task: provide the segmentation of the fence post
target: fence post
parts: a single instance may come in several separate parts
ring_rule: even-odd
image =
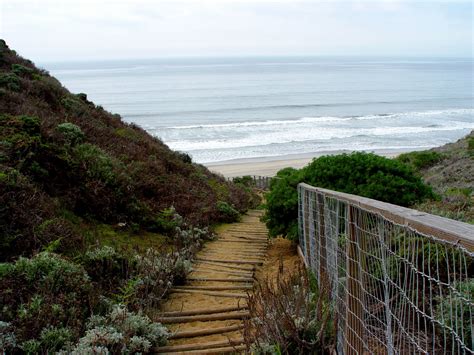
[[[319,263],[320,269],[319,271],[320,279],[319,281],[320,287],[324,287],[328,286],[327,261],[326,237],[325,224],[325,200],[323,194],[318,193],[317,196],[318,207],[318,211],[319,219],[318,217],[320,243],[319,241],[320,249],[319,255],[320,260]]]
[[[348,203],[348,218],[349,224],[348,233],[347,256],[347,273],[346,318],[346,324],[345,328],[346,340],[344,354],[363,354],[363,327],[362,290],[361,286],[362,276],[359,270],[359,265],[360,259],[357,245],[359,245],[357,229],[356,228],[356,208]]]
[[[304,207],[303,212],[304,210],[303,219],[303,229],[305,241],[305,254],[307,261],[309,267],[311,268],[312,264],[313,264],[311,256],[310,230],[309,226],[309,222],[310,218],[309,219],[310,209],[310,200],[309,196],[310,192],[304,188],[303,193],[303,205]]]

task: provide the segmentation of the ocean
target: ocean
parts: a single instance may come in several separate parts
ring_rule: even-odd
[[[149,60],[125,60],[93,62],[41,63],[42,67],[58,78],[70,91],[87,93],[88,98],[111,112],[120,114],[126,122],[133,122],[164,141],[170,148],[188,153],[197,163],[212,163],[237,159],[261,158],[320,153],[342,150],[356,150],[375,151],[424,149],[455,141],[474,129],[474,103],[473,77],[474,63],[472,59],[439,59],[292,57],[249,57],[245,58],[176,58]]]

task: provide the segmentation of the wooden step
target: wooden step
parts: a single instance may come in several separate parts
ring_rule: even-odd
[[[187,316],[207,314],[224,313],[224,312],[241,311],[247,309],[247,307],[245,306],[228,306],[230,307],[225,307],[211,308],[184,311],[174,311],[162,312],[159,317],[172,317]]]
[[[155,353],[166,353],[181,352],[195,350],[201,350],[221,348],[226,348],[234,346],[244,344],[244,338],[239,338],[237,339],[231,339],[223,341],[215,341],[206,343],[196,344],[192,344],[176,345],[166,346],[155,348]]]
[[[171,289],[170,293],[194,293],[211,296],[229,298],[248,298],[247,294],[232,293],[228,293],[216,291],[197,290],[187,289]]]
[[[243,277],[252,278],[253,276],[253,272],[240,271],[234,270],[225,270],[214,268],[210,265],[205,264],[201,263],[197,268],[194,268],[190,275],[194,273],[213,273],[229,275]]]
[[[227,265],[228,264],[218,262],[202,260],[198,260],[199,263],[203,264],[207,264],[220,267],[229,269],[242,270],[249,272],[253,272],[255,269],[254,265],[249,267],[245,266]]]
[[[184,331],[180,331],[170,335],[168,339],[190,338],[200,336],[205,336],[210,335],[227,333],[241,330],[245,326],[242,324],[235,325],[222,327],[203,329]]]
[[[183,354],[188,354],[201,355],[199,354],[212,355],[231,354],[240,353],[246,350],[247,349],[246,345],[238,345],[234,346],[218,348],[217,348],[201,350],[193,350],[189,352],[180,352]]]
[[[243,278],[245,277],[237,278],[222,278],[202,277],[187,277],[188,282],[189,281],[202,282],[227,282],[246,283],[250,283],[254,282],[254,278]]]
[[[209,286],[191,285],[187,285],[185,286],[176,286],[172,289],[183,290],[208,290],[212,291],[233,290],[252,290],[254,286],[250,285],[225,285],[213,286],[215,285]]]
[[[207,258],[199,257],[195,259],[198,261],[200,261],[215,262],[229,264],[245,264],[258,265],[262,265],[263,263],[262,261],[252,260],[231,260],[223,259]]]
[[[197,315],[190,316],[172,317],[167,317],[157,318],[157,321],[163,324],[180,323],[192,322],[203,321],[212,321],[233,320],[237,320],[241,319],[248,318],[250,314],[248,311],[243,311],[239,312],[234,312],[217,314]]]

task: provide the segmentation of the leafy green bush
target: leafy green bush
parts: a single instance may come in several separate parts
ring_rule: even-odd
[[[12,91],[20,91],[21,87],[20,83],[20,79],[16,74],[12,73],[0,73],[0,87],[2,87],[8,89]]]
[[[414,173],[412,169],[399,161],[386,158],[370,153],[362,153],[358,153],[324,156],[314,160],[307,166],[299,170],[288,168],[282,170],[277,174],[277,178],[272,180],[270,191],[267,195],[267,209],[265,218],[271,236],[285,235],[292,240],[297,237],[297,183],[304,182],[315,186],[367,197],[403,206],[409,206],[415,203],[434,196],[432,190]]]
[[[17,116],[7,115],[0,115],[0,162],[10,163],[12,165],[19,166],[23,164],[26,159],[31,159],[40,142],[40,123],[38,118],[24,115]]]
[[[26,67],[22,65],[18,64],[12,64],[11,69],[12,67],[12,72],[17,75],[20,76],[30,77],[34,72],[34,71],[32,68]]]
[[[239,177],[235,177],[231,180],[236,184],[240,184],[247,187],[251,187],[255,186],[255,184],[254,180],[250,175],[246,175],[246,176]]]
[[[76,146],[74,150],[75,155],[80,164],[85,168],[87,176],[92,179],[98,179],[106,183],[110,183],[114,182],[116,178],[114,170],[114,164],[112,158],[103,150],[95,145],[87,143],[85,143]]]
[[[221,221],[226,222],[234,222],[239,220],[240,218],[240,214],[235,208],[224,201],[218,201],[216,206],[221,215]]]
[[[416,170],[425,169],[430,167],[434,165],[443,159],[443,155],[435,151],[416,151],[412,152],[406,153],[399,155],[396,159],[401,162],[411,166]]]
[[[474,137],[470,137],[468,140],[468,151],[471,155],[474,154]]]
[[[62,123],[57,126],[57,130],[62,134],[67,144],[72,145],[74,145],[82,142],[84,138],[84,134],[80,128],[76,125],[72,123],[68,122],[64,122],[66,123]]]

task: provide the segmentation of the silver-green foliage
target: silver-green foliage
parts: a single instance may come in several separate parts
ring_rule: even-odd
[[[73,348],[69,350],[64,350],[63,354],[69,353],[74,354],[95,354],[120,353],[124,354],[133,353],[144,353],[152,351],[152,348],[158,346],[166,344],[169,334],[166,328],[159,323],[152,322],[149,317],[128,311],[124,305],[115,305],[111,311],[105,316],[92,316],[87,323],[87,329],[85,334]]]

